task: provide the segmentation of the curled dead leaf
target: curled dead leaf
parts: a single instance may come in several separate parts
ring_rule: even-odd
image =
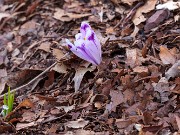
[[[63,21],[71,21],[72,19],[76,19],[89,16],[92,14],[88,13],[79,14],[73,13],[68,13],[64,10],[59,8],[57,8],[56,7],[55,12],[53,17],[56,19]]]
[[[146,19],[143,14],[143,13],[147,13],[154,9],[157,2],[157,0],[148,0],[144,5],[139,8],[138,9],[136,13],[133,18],[133,22],[135,25],[139,25],[140,23],[145,21]]]
[[[165,77],[168,79],[180,76],[180,68],[177,67],[180,67],[180,60],[178,61],[174,64],[173,65],[165,74]]]
[[[35,126],[38,124],[34,122],[29,122],[31,123],[17,123],[16,128],[17,131],[22,129],[30,127]]]
[[[170,51],[170,49],[169,51],[166,47],[160,46],[160,51],[159,55],[161,60],[162,60],[163,64],[174,64],[176,62],[176,58],[175,57]]]
[[[77,128],[75,129],[79,128],[82,128],[86,126],[86,125],[90,122],[83,119],[79,119],[75,121],[69,121],[65,123],[65,127],[66,126],[70,128]]]
[[[28,99],[24,99],[26,100],[22,100],[24,101],[22,102],[16,107],[14,111],[22,107],[28,107],[33,108],[34,106],[33,102]]]
[[[84,75],[87,71],[93,72],[91,71],[96,70],[94,68],[90,67],[89,68],[83,67],[85,68],[79,67],[80,68],[76,69],[76,71],[75,75],[73,79],[74,83],[75,92],[78,91],[79,88]]]

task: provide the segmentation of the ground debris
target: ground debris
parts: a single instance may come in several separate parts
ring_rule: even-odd
[[[180,37],[179,18],[179,1],[155,0],[150,0],[146,1],[138,0],[111,0],[107,1],[85,0],[64,0],[60,2],[53,0],[30,0],[17,0],[15,1],[9,0],[0,2],[0,75],[0,113],[3,105],[3,96],[7,91],[8,85],[15,93],[15,99],[13,111],[5,117],[0,116],[0,134],[63,134],[92,135],[97,134],[101,135],[118,134],[127,134],[131,135],[177,134],[180,130],[180,112],[179,105],[180,83],[180,50],[179,41]],[[88,22],[96,34],[101,44],[102,54],[102,61],[99,66],[95,66],[79,58],[70,52],[65,40],[75,41],[74,37],[79,31],[79,27],[82,21]]]

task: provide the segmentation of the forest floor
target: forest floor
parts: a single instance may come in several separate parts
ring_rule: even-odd
[[[107,134],[132,135],[176,135],[180,134],[180,2],[167,0],[90,0],[0,0],[0,106],[2,111],[4,93],[8,92],[8,85],[15,93],[15,97],[13,107],[13,111],[6,116],[0,116],[0,134],[32,134],[36,135],[43,134],[56,135],[60,134],[87,135],[92,135],[96,134],[101,135]],[[102,51],[102,61],[100,65],[96,66],[79,58],[72,53],[66,45],[65,39],[75,41],[75,35],[79,33],[81,22],[87,21],[95,32],[101,43]]]

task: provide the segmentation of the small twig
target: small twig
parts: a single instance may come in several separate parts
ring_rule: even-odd
[[[114,30],[116,28],[121,24],[122,26],[120,27],[124,27],[125,23],[126,23],[130,20],[132,19],[135,14],[137,9],[142,5],[145,3],[143,2],[139,2],[138,4],[134,6],[131,10],[126,16],[126,17],[121,19],[119,23],[118,22],[116,26],[114,26]]]
[[[144,77],[137,80],[134,82],[136,83],[140,81],[142,81],[146,79],[150,79],[155,77],[159,77],[159,75],[157,75],[151,76],[153,75],[145,77]]]
[[[132,9],[123,20],[122,25],[123,28],[125,24],[126,23],[133,18],[136,13],[137,9],[144,4],[143,0],[142,2],[140,2],[132,8]]]
[[[8,20],[19,14],[24,13],[24,11],[16,12],[17,11],[26,4],[23,3],[21,4],[16,8],[15,9],[12,14],[12,15],[8,17],[5,19],[4,20],[1,24],[0,26],[0,30],[3,28],[6,23],[7,21],[8,23]]]
[[[23,11],[19,12],[17,12],[6,18],[4,20],[1,24],[0,26],[0,30],[3,28],[6,23],[7,21],[8,23],[8,20],[19,14],[21,14],[25,12]]]
[[[11,92],[14,92],[19,90],[27,86],[36,80],[47,72],[59,62],[57,61],[55,62],[50,66],[47,68],[45,69],[47,70],[45,70],[33,79],[29,82],[17,88],[11,90]],[[70,54],[68,53],[66,53],[61,59],[61,60]],[[2,95],[0,95],[0,98],[4,97],[4,96],[6,93]]]

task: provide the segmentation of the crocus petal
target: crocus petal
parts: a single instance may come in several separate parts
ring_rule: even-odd
[[[86,51],[83,51],[85,50],[81,47],[84,46],[84,40],[80,40],[82,39],[75,41],[75,45],[74,45],[67,39],[66,38],[66,42],[71,51],[76,55],[81,58],[89,62],[94,64],[94,62],[90,56],[88,55],[87,55]]]
[[[83,39],[82,33],[79,33],[75,35],[75,38],[76,40]]]
[[[65,39],[66,42],[68,47],[69,47],[70,49],[75,47],[74,46],[68,39]]]
[[[85,40],[78,40],[74,42],[75,45],[77,49],[76,48],[76,52],[74,52],[76,55],[83,59],[92,63],[96,65],[98,64],[93,56],[92,54],[91,56],[91,52],[90,54],[86,47],[87,46],[89,45],[87,44],[86,44]]]
[[[98,55],[96,55],[96,56],[100,55],[98,56],[101,57],[101,45],[96,35],[93,30],[87,30],[86,37],[85,37],[88,41],[92,43],[93,47],[96,47]],[[91,45],[90,47],[92,47]],[[95,50],[95,49],[94,48],[94,50]]]
[[[97,48],[95,44],[94,43],[87,40],[85,42],[85,50],[88,50],[86,51],[91,58],[95,61],[96,65],[99,65],[101,61],[101,57],[100,53]]]
[[[91,29],[91,27],[88,23],[84,22],[82,22],[81,25],[80,32],[83,33],[81,34],[85,36],[88,29]]]
[[[79,57],[95,65],[99,65],[100,64],[102,60],[101,55],[102,55],[101,50],[101,45],[93,30],[91,28],[89,24],[85,22],[82,22],[80,30],[81,33],[76,34],[75,36],[76,40],[73,45],[67,38],[66,41],[68,46],[73,53]]]

